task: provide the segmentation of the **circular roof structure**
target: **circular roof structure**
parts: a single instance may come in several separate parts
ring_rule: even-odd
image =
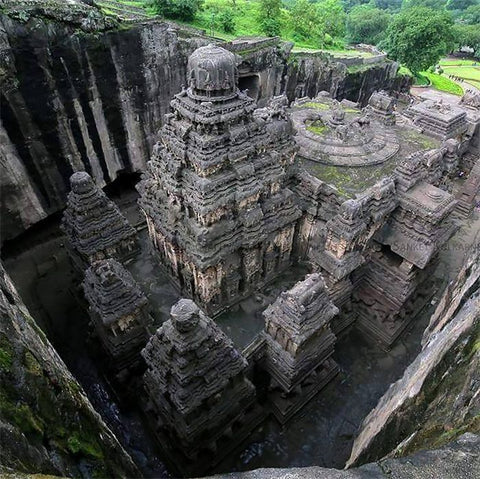
[[[400,146],[394,131],[371,117],[368,112],[344,107],[334,99],[329,104],[321,103],[316,108],[312,102],[311,107],[298,109],[292,113],[292,120],[297,133],[296,141],[299,146],[299,155],[309,160],[327,165],[354,167],[381,164],[393,157],[399,150]]]

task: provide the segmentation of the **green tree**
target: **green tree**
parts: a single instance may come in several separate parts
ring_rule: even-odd
[[[261,0],[260,5],[259,18],[258,18],[261,29],[265,35],[270,36],[277,36],[280,34],[281,26],[281,14],[282,0]]]
[[[156,12],[166,18],[183,20],[184,21],[190,21],[194,19],[196,13],[203,3],[203,0],[152,0],[152,5]]]
[[[480,24],[480,4],[479,4],[468,7],[463,13],[462,12],[461,18],[463,22],[472,25],[476,24]]]
[[[220,12],[219,16],[219,20],[220,28],[226,33],[234,33],[235,29],[235,18],[234,11],[230,8],[225,8]]]
[[[346,15],[341,0],[321,0],[317,3],[319,15],[323,24],[324,32],[335,38],[344,38],[345,34],[345,29]]]
[[[347,16],[346,28],[348,41],[352,43],[366,43],[376,45],[384,38],[386,30],[390,21],[391,15],[384,10],[380,10],[371,4],[359,5],[353,8]]]
[[[398,61],[407,67],[415,74],[437,63],[442,56],[448,52],[453,44],[453,22],[449,14],[442,11],[437,11],[424,7],[412,7],[402,11],[393,18],[387,29],[385,41],[380,45],[388,54],[392,58]]]
[[[472,48],[474,52],[473,56],[477,58],[480,56],[480,24],[474,25],[468,25],[456,24],[454,27],[454,31],[455,43],[458,48],[464,47],[468,47]]]
[[[292,29],[294,39],[298,41],[309,41],[309,40],[319,46],[323,46],[323,25],[316,4],[308,2],[310,0],[295,0],[295,1],[290,11],[290,22]]]
[[[456,10],[463,11],[467,9],[468,7],[478,5],[478,0],[447,0],[446,8],[449,10]]]
[[[402,9],[417,7],[423,7],[430,8],[434,10],[444,10],[446,6],[447,0],[403,0],[402,5]]]
[[[400,9],[402,5],[402,0],[375,0],[376,5],[379,9],[388,10],[391,12],[398,12]]]

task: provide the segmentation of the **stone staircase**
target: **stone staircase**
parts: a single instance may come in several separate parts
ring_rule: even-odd
[[[96,0],[95,5],[100,8],[104,9],[107,13],[111,12],[112,13],[121,20],[128,21],[141,21],[148,20],[152,18],[152,16],[148,14],[146,10],[140,6],[136,6],[122,2],[121,0]]]
[[[468,177],[461,189],[457,192],[456,197],[457,202],[456,211],[457,216],[463,219],[467,218],[471,213],[475,204],[475,199],[480,190],[480,157],[477,157]]]

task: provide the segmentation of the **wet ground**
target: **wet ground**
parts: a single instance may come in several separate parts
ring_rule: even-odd
[[[420,349],[420,339],[434,305],[430,305],[418,317],[392,350],[387,352],[368,342],[356,330],[352,330],[338,341],[335,356],[342,372],[283,429],[272,418],[254,433],[249,444],[240,448],[218,467],[215,472],[245,470],[263,467],[287,467],[317,465],[341,468],[348,458],[354,437],[363,419],[374,406],[392,382],[399,378]],[[98,368],[88,349],[89,335],[88,316],[83,303],[77,299],[82,296],[78,286],[81,279],[70,265],[57,224],[52,223],[28,237],[24,247],[11,252],[5,259],[5,265],[30,311],[45,331],[72,372],[84,387],[91,401],[133,457],[147,477],[165,478],[169,476],[143,423],[140,413],[131,405],[124,404],[115,394]],[[279,292],[279,283],[265,288],[252,298],[243,302],[229,314],[218,318],[219,325],[229,334],[240,348],[248,343],[263,326],[260,313],[265,304]],[[179,296],[144,249],[144,254],[127,265],[151,301],[154,316],[158,324],[167,318],[169,309]],[[440,265],[435,280],[441,286],[459,266],[461,258],[479,229],[480,222],[478,212],[442,251]],[[129,199],[122,205],[132,223],[138,223],[138,213]],[[284,279],[290,285],[304,275],[304,269],[292,269]],[[145,249],[148,244],[144,232],[141,236]]]

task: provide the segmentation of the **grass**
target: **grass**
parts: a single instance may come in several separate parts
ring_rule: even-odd
[[[424,73],[420,73],[414,76],[414,84],[418,86],[427,86],[431,84],[430,80],[428,78]]]
[[[415,76],[414,83],[417,86],[430,86],[434,89],[445,92],[460,96],[463,95],[463,89],[460,85],[455,82],[451,80],[445,75],[440,75],[435,73],[425,72],[421,72]],[[404,69],[404,74],[411,74],[407,68],[403,67]]]
[[[260,0],[235,0],[235,6],[232,0],[205,0],[201,8],[197,13],[193,21],[189,22],[177,22],[177,23],[195,27],[206,31],[210,35],[228,41],[238,37],[247,36],[265,36],[260,27],[258,20],[260,5]],[[279,36],[284,40],[295,42],[294,50],[298,52],[315,52],[321,50],[340,56],[358,56],[367,57],[373,55],[369,52],[357,51],[345,48],[344,39],[334,39],[332,44],[326,46],[313,39],[301,41],[294,39],[293,31],[289,23],[289,10],[282,8],[282,28]],[[118,0],[119,6],[124,8],[127,13],[129,7],[143,7],[147,15],[154,15],[149,0]],[[228,33],[223,30],[220,21],[221,13],[227,9],[233,10],[233,14],[235,27],[233,32]],[[105,10],[113,8],[109,5],[103,4]]]
[[[327,110],[331,107],[329,105],[325,103],[310,102],[306,102],[299,105],[299,106],[303,108],[311,108],[321,110]]]
[[[422,73],[430,82],[432,87],[437,90],[447,92],[455,95],[459,95],[459,96],[463,95],[463,91],[462,87],[450,79],[446,76],[437,74],[436,73],[422,72]]]
[[[480,64],[480,61],[475,62],[474,60],[453,59],[452,59],[444,59],[440,60],[439,65],[444,66],[469,66],[474,64],[475,63]]]
[[[469,83],[478,88],[480,88],[480,66],[473,66],[473,62],[472,64],[466,65],[444,66],[444,71],[446,75],[454,75],[461,78],[465,81]]]
[[[328,129],[328,127],[327,126],[320,122],[314,122],[306,127],[307,130],[312,132],[313,133],[318,135],[322,135],[326,133]]]

